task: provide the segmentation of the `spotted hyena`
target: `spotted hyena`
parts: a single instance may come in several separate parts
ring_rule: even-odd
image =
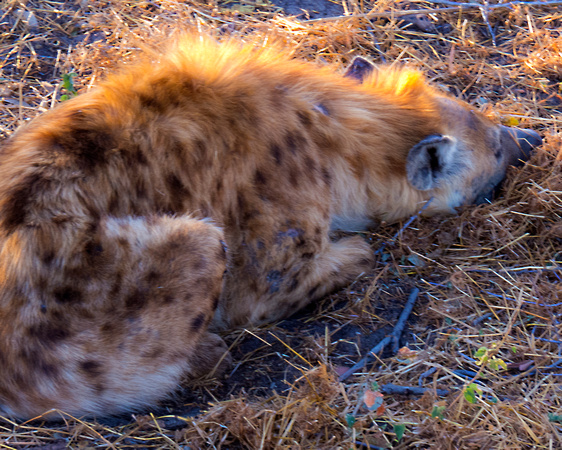
[[[369,245],[359,236],[331,240],[331,229],[361,230],[376,220],[394,221],[412,215],[432,196],[427,213],[451,213],[456,207],[483,199],[503,179],[507,166],[526,156],[532,145],[541,142],[537,134],[498,126],[471,107],[430,87],[416,71],[377,69],[360,59],[345,73],[288,58],[283,52],[186,36],[164,55],[152,55],[112,76],[92,91],[67,101],[21,128],[4,145],[0,153],[0,413],[26,419],[54,407],[77,415],[118,413],[156,402],[172,392],[183,377],[203,375],[228,356],[222,339],[209,331],[282,319],[371,269],[373,258]]]

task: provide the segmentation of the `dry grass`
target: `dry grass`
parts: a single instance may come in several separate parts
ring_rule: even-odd
[[[559,5],[498,7],[483,11],[473,6],[461,9],[435,2],[415,1],[400,4],[392,1],[341,0],[348,17],[319,20],[293,19],[268,1],[106,1],[0,0],[0,137],[7,137],[24,121],[53,106],[66,91],[61,79],[75,72],[73,86],[85,91],[118,62],[128,59],[143,42],[157,42],[178,27],[195,27],[219,34],[235,34],[267,46],[268,39],[282,40],[294,55],[322,63],[345,64],[356,55],[367,55],[378,62],[415,65],[425,71],[432,82],[474,104],[506,124],[535,128],[547,141],[524,168],[511,173],[501,199],[491,205],[468,208],[453,218],[416,220],[392,242],[400,226],[383,227],[366,236],[377,250],[386,242],[375,273],[325,301],[299,319],[254,330],[238,330],[226,336],[238,361],[229,379],[202,381],[191,394],[185,393],[156,413],[102,422],[81,420],[63,415],[60,424],[0,422],[0,447],[5,448],[171,448],[476,448],[562,448],[562,216],[562,9]],[[407,336],[409,350],[383,358],[341,384],[336,376],[355,362],[390,329],[413,286],[422,289]],[[405,9],[428,9],[433,26],[425,32],[403,27],[399,20]],[[377,392],[388,383],[428,388],[423,396],[387,394],[381,399]],[[187,415],[190,405],[205,409],[195,416]],[[436,389],[448,390],[447,396],[438,396]]]

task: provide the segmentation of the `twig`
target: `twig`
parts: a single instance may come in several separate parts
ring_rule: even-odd
[[[562,1],[558,0],[544,0],[542,1],[514,1],[506,3],[490,5],[486,5],[487,9],[510,8],[516,6],[542,6],[557,5],[562,4]],[[436,4],[441,4],[449,6],[455,6],[458,8],[463,8],[467,7],[474,8],[481,8],[483,5],[480,3],[476,3],[466,2],[468,3],[446,0],[424,0],[423,3]]]
[[[443,0],[428,0],[424,3],[442,4],[448,7],[409,10],[395,11],[373,12],[361,14],[354,14],[339,16],[328,17],[312,19],[301,21],[303,23],[313,23],[318,22],[343,20],[353,18],[364,18],[368,19],[382,17],[396,17],[413,14],[422,14],[457,11],[460,9],[482,9],[484,5],[477,3],[466,3]],[[488,5],[485,7],[489,10],[504,8],[512,8],[515,6],[549,6],[562,5],[562,0],[547,0],[543,1],[516,1],[500,4]]]
[[[480,7],[481,14],[483,19],[487,26],[488,30],[489,33],[492,40],[493,47],[496,47],[496,37],[488,18],[489,5],[487,0],[483,0],[484,4]]]
[[[437,368],[436,367],[432,367],[426,371],[419,376],[418,381],[418,385],[421,387],[425,378],[433,374],[437,371]]]
[[[339,377],[339,381],[343,381],[356,372],[364,367],[372,357],[377,355],[387,345],[391,342],[393,342],[393,347],[392,349],[395,354],[398,350],[398,343],[404,327],[409,316],[417,299],[419,292],[419,288],[414,288],[411,293],[405,306],[397,322],[391,335],[387,336],[368,352],[365,357]]]
[[[439,396],[445,396],[449,395],[449,391],[444,389],[438,389],[426,388],[410,386],[403,386],[392,384],[385,384],[380,387],[380,392],[387,395],[397,394],[398,395],[423,395],[426,391],[435,392]]]
[[[419,289],[415,287],[412,291],[395,327],[392,334],[393,340],[393,345],[392,349],[393,353],[397,353],[399,349],[399,340],[404,328],[407,321],[412,311],[419,294]]]

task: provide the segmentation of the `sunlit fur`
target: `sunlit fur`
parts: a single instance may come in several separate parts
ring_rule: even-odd
[[[21,128],[4,144],[0,154],[0,412],[26,419],[53,407],[75,414],[112,414],[154,403],[172,392],[184,376],[198,376],[210,371],[227,350],[220,337],[207,331],[209,324],[215,329],[265,322],[284,317],[372,269],[372,250],[360,236],[331,241],[330,229],[366,227],[375,220],[395,221],[415,213],[430,196],[436,199],[429,210],[450,212],[458,196],[471,198],[471,178],[490,172],[491,151],[485,137],[494,126],[481,116],[471,120],[468,105],[447,100],[414,71],[381,69],[361,83],[343,77],[332,68],[292,60],[276,49],[260,49],[234,41],[219,45],[209,38],[185,35],[165,55],[150,54],[113,75],[96,88],[62,104]],[[425,137],[439,132],[457,137],[459,157],[469,160],[467,172],[459,175],[456,186],[445,185],[434,191],[417,191],[406,180],[405,161],[409,149]],[[453,124],[451,108],[458,117]]]

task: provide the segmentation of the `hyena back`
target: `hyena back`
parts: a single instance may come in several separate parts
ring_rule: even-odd
[[[186,36],[166,55],[153,56],[116,74],[91,91],[67,101],[21,128],[3,145],[0,160],[0,411],[24,419],[54,407],[75,414],[115,414],[156,402],[172,392],[182,378],[203,375],[228,356],[222,339],[207,330],[271,321],[286,316],[370,270],[373,259],[369,245],[359,236],[332,241],[329,232],[335,229],[363,230],[374,220],[394,221],[412,214],[433,196],[428,213],[446,213],[482,197],[503,178],[507,166],[526,156],[531,145],[541,141],[534,133],[500,128],[467,105],[445,96],[427,85],[418,73],[406,70],[375,70],[367,63],[347,75],[291,59],[276,50],[259,50],[233,42],[220,45],[208,39]]]

